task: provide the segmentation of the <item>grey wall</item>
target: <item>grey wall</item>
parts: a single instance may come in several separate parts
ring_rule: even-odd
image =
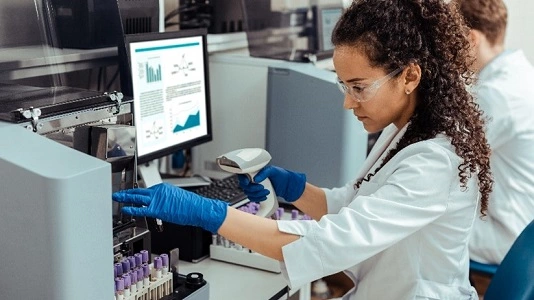
[[[532,28],[534,28],[534,1],[528,0],[504,0],[508,8],[509,16],[507,32],[505,43],[507,48],[512,49],[520,48],[524,50],[525,54],[532,64],[534,61],[534,37],[532,34]]]

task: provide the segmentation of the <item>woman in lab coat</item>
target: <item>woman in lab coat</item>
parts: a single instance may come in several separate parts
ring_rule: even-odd
[[[342,271],[356,284],[342,299],[478,299],[468,280],[468,241],[473,222],[480,215],[485,213],[492,182],[489,161],[490,152],[484,134],[481,113],[465,89],[469,46],[466,37],[467,31],[456,10],[443,0],[361,0],[353,3],[345,12],[334,29],[332,40],[335,47],[334,63],[344,97],[343,108],[350,109],[368,132],[383,131],[355,180],[340,188],[322,189],[307,183],[305,175],[272,166],[266,167],[255,176],[256,183],[269,177],[277,194],[314,219],[310,221],[277,221],[252,215],[227,206],[220,201],[204,198],[167,184],[115,193],[113,199],[120,202],[141,204],[146,207],[125,207],[124,212],[134,215],[156,217],[170,222],[201,227],[267,256],[281,261],[283,273],[290,287],[296,288],[325,276]],[[251,200],[262,201],[268,192],[261,186],[241,176],[241,184]]]

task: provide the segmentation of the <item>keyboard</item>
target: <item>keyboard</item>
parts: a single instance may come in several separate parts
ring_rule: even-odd
[[[204,197],[221,200],[227,202],[231,206],[236,204],[248,198],[247,196],[241,188],[240,189],[237,173],[223,179],[212,179],[212,183],[210,185],[204,186],[190,190]]]

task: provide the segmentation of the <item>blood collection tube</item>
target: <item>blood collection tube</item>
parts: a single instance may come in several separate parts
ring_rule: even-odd
[[[145,264],[142,265],[143,277],[143,283],[144,287],[148,287],[150,283],[150,269],[149,265],[145,263]]]
[[[136,269],[137,277],[137,290],[141,290],[143,288],[144,282],[143,283],[144,277],[144,272],[141,266]]]
[[[278,220],[282,220],[284,213],[284,208],[280,207],[277,210],[278,216]]]
[[[120,277],[122,276],[124,272],[123,273],[123,268],[121,263],[115,263],[115,267],[116,273],[115,277]]]
[[[136,270],[132,270],[129,274],[131,279],[131,284],[130,289],[131,293],[136,293],[137,291],[137,282],[138,284],[137,274]]]
[[[149,254],[147,250],[141,250],[140,253],[142,256],[142,262],[143,264],[147,264],[149,261]]]
[[[117,300],[124,300],[124,279],[121,277],[116,277],[115,280],[116,294]]]
[[[130,264],[130,268],[131,270],[135,269],[136,265],[136,261],[134,256],[128,256],[127,258]]]
[[[155,279],[152,280],[159,279],[162,277],[162,261],[161,257],[158,256],[154,257],[153,262],[153,263],[155,271]]]
[[[124,283],[124,295],[126,298],[130,297],[130,293],[131,279],[130,275],[127,273],[126,273],[122,275],[122,276]]]
[[[130,261],[127,259],[123,259],[121,262],[122,267],[123,271],[123,273],[128,273],[130,270]]]
[[[135,265],[136,267],[140,267],[142,264],[142,254],[140,253],[135,253],[134,255],[135,261]]]
[[[168,255],[164,253],[160,255],[162,261],[162,265],[163,275],[166,275],[169,271],[169,259]]]

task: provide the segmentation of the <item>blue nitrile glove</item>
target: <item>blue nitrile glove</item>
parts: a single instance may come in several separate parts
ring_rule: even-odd
[[[293,202],[300,198],[304,191],[306,183],[306,174],[289,171],[275,166],[266,166],[257,173],[254,178],[254,181],[259,183],[252,183],[247,175],[241,174],[238,175],[240,186],[251,201],[256,202],[260,202],[266,200],[269,192],[263,185],[258,184],[267,178],[269,178],[277,196],[281,197],[288,202]]]
[[[121,208],[124,213],[135,216],[150,217],[181,225],[186,225],[197,226],[216,234],[226,217],[227,213],[227,202],[206,198],[167,183],[161,183],[146,189],[142,188],[125,190],[113,193],[112,199],[117,202],[141,205],[144,207],[134,207],[130,206]]]

